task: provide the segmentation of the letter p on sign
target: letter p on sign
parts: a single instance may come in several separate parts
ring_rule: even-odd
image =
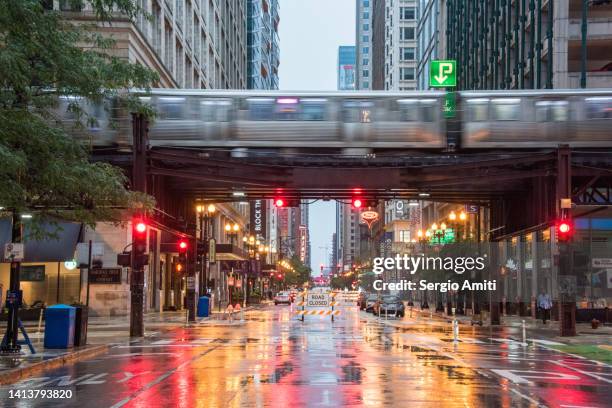
[[[429,83],[430,87],[456,87],[456,60],[432,60],[430,64],[430,74]]]

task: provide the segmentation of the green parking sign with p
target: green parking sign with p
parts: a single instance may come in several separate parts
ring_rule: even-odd
[[[456,60],[432,60],[430,66],[429,87],[456,87]]]

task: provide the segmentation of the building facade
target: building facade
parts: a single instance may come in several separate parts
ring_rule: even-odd
[[[374,0],[356,0],[356,88],[358,90],[372,90],[372,38],[373,28],[372,21]]]
[[[418,11],[419,15],[417,29],[417,89],[422,90],[429,89],[429,82],[430,64],[432,60],[445,59],[446,32],[444,27],[446,27],[446,8],[447,0],[420,0],[418,6]]]
[[[247,73],[248,79],[247,84],[249,89],[278,89],[279,82],[278,73],[278,69],[280,61],[279,40],[278,31],[280,19],[279,16],[279,4],[278,0],[248,0],[248,6],[247,41],[248,45],[247,62]]]
[[[356,82],[356,46],[340,46],[338,50],[337,79],[337,86],[338,90],[355,90]]]
[[[437,25],[437,33],[446,32],[446,41],[435,54],[427,54],[427,48],[421,53],[422,59],[419,68],[424,81],[426,74],[425,66],[432,55],[457,60],[458,89],[493,89],[592,88],[610,87],[612,76],[607,67],[609,63],[608,51],[612,45],[612,32],[609,21],[612,16],[612,5],[604,2],[584,2],[576,0],[530,1],[473,2],[465,1],[426,2],[423,16],[426,21],[421,22],[422,41],[425,45],[435,40],[430,29],[435,20]],[[434,18],[436,5],[438,9],[438,18]]]

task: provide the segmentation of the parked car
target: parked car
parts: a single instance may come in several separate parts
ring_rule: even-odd
[[[290,293],[286,291],[280,291],[282,292],[278,292],[274,298],[274,303],[275,305],[282,304],[291,304],[291,300]]]
[[[403,317],[405,313],[405,307],[403,303],[397,296],[391,295],[385,295],[373,305],[373,313],[379,316],[388,316]]]
[[[371,294],[367,296],[365,303],[365,307],[364,307],[366,312],[373,312],[373,308],[374,304],[378,301],[378,295],[374,294]]]

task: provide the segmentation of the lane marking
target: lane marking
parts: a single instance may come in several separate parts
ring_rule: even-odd
[[[534,383],[528,379],[551,380],[579,380],[582,378],[574,375],[556,372],[533,370],[519,370],[497,369],[489,369],[493,372],[508,379],[516,384],[534,385]],[[541,376],[544,374],[548,376]]]
[[[204,356],[220,347],[222,347],[218,345],[199,354],[185,361],[174,368],[169,370],[152,381],[146,384],[138,390],[130,395],[124,399],[111,406],[111,408],[119,408],[123,406],[131,401],[136,398],[143,393],[147,391],[163,381],[169,377],[177,371],[199,359]]]
[[[593,373],[584,371],[574,367],[567,365],[565,365],[557,361],[550,361],[553,363],[562,367],[570,369],[577,372],[597,379],[608,383],[612,383],[612,380],[610,380]]]
[[[522,393],[515,389],[511,388],[510,387],[510,391],[525,399],[538,407],[546,407],[546,405],[541,404],[536,400]]]

